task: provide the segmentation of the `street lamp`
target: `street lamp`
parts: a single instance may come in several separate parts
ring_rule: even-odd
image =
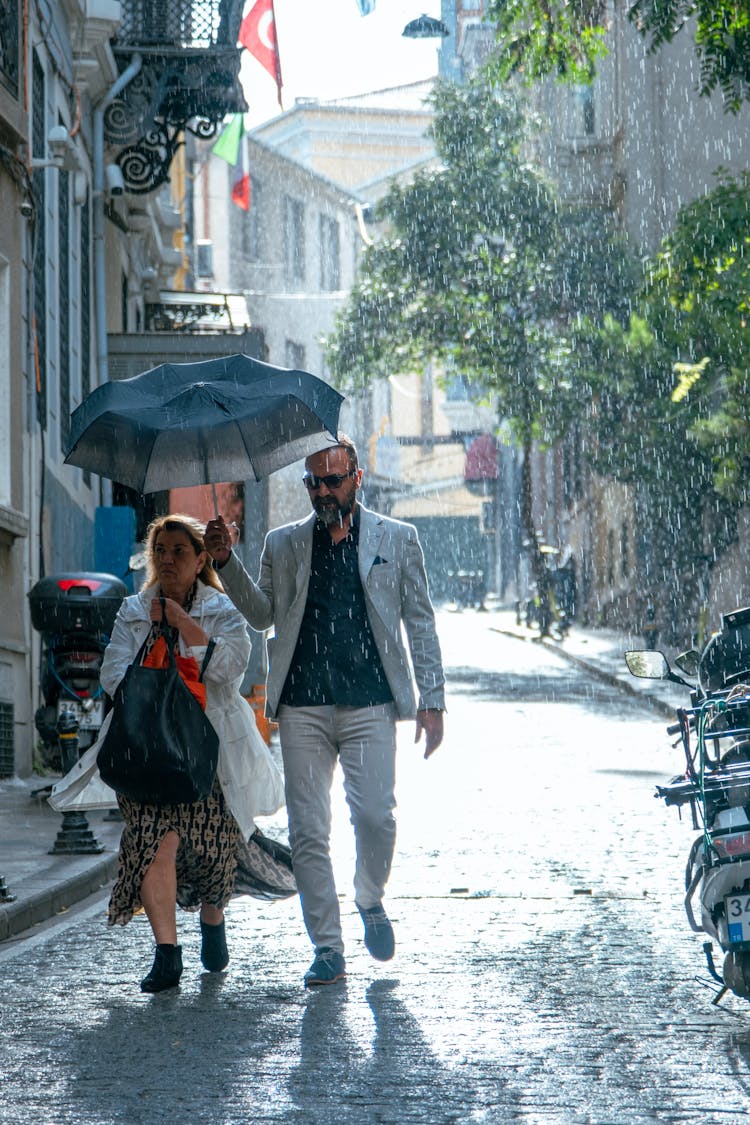
[[[448,28],[441,20],[431,17],[426,14],[422,14],[421,16],[409,22],[404,29],[402,33],[403,37],[418,39],[423,38],[434,38],[447,37],[450,33]]]

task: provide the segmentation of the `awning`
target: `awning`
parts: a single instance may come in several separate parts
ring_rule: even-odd
[[[184,332],[217,332],[238,333],[245,332],[251,325],[245,298],[242,293],[183,291],[160,291],[158,302],[147,302],[145,306],[146,331]]]

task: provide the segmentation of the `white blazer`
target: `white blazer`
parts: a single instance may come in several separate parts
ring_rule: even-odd
[[[226,595],[200,582],[190,614],[216,644],[203,677],[206,687],[206,714],[217,732],[220,744],[217,776],[229,808],[246,838],[253,833],[255,817],[274,814],[284,803],[283,777],[257,727],[252,709],[239,692],[250,654],[251,643],[245,622]],[[100,673],[100,683],[111,698],[151,628],[150,604],[156,590],[152,586],[124,600],[117,615]],[[49,802],[57,811],[91,808],[110,808],[116,803],[113,791],[101,781],[96,764],[97,752],[110,723],[107,716],[97,741],[62,780],[53,787]],[[206,646],[186,647],[180,637],[180,654],[194,656],[200,666]]]
[[[358,509],[359,524],[358,561],[368,618],[376,645],[400,720],[414,718],[417,709],[444,708],[444,676],[433,608],[430,600],[422,550],[414,526],[376,513],[359,504]],[[234,553],[218,573],[228,593],[253,628],[261,631],[274,626],[274,636],[268,639],[267,714],[274,718],[294,653],[304,613],[310,575],[315,512],[305,519],[273,530],[266,536],[257,583],[252,580]]]

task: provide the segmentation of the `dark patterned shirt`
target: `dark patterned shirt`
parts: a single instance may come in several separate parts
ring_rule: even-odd
[[[363,707],[392,701],[392,697],[370,627],[358,567],[358,547],[359,529],[356,510],[349,533],[338,545],[334,543],[327,528],[318,520],[314,528],[310,579],[305,610],[295,651],[280,700],[282,704],[293,706],[333,705],[351,707]]]

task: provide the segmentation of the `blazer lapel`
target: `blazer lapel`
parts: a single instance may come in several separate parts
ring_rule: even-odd
[[[312,546],[315,514],[311,513],[306,519],[292,528],[290,537],[292,553],[294,558],[296,595],[298,597],[306,591],[311,568]]]
[[[384,532],[383,522],[377,514],[359,505],[359,533],[358,554],[359,570],[361,579],[364,584],[368,582],[374,562],[378,555]]]

